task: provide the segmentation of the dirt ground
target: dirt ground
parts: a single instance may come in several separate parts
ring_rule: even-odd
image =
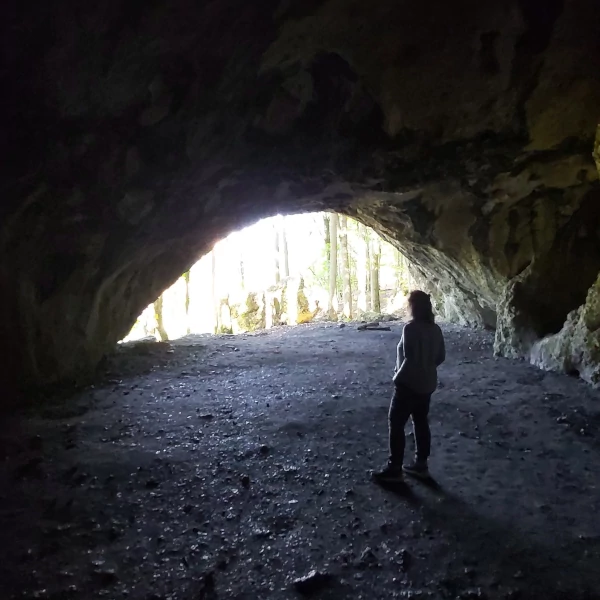
[[[493,358],[490,334],[444,325],[448,359],[440,370],[440,385],[432,403],[433,457],[430,465],[438,486],[411,482],[390,491],[371,483],[370,471],[385,466],[390,380],[401,323],[392,323],[392,332],[358,332],[354,326],[309,325],[244,336],[189,336],[172,344],[122,348],[109,362],[103,381],[73,395],[50,398],[43,406],[3,420],[0,432],[0,598],[178,600],[226,599],[249,600],[298,598],[301,593],[327,599],[442,598],[600,599],[600,405],[598,393],[576,379],[539,371],[524,363]],[[314,569],[322,574],[298,590],[293,582]]]

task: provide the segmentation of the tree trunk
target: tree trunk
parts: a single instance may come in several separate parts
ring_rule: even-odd
[[[280,261],[280,252],[279,235],[279,231],[276,222],[274,226],[275,240],[275,283],[279,284],[281,280]]]
[[[371,280],[371,303],[373,312],[380,314],[381,312],[380,296],[379,277],[379,272],[381,256],[381,246],[380,239],[377,235],[372,244],[372,257]]]
[[[281,219],[281,234],[282,242],[283,264],[283,274],[284,278],[290,277],[289,262],[289,258],[287,238],[285,226],[285,221],[283,216]]]
[[[156,332],[158,332],[161,341],[168,341],[168,335],[164,327],[163,320],[163,298],[162,294],[154,301],[154,312],[156,323]]]
[[[216,275],[216,254],[214,248],[211,252],[211,294],[213,306],[214,322],[214,330],[215,334],[219,332],[219,328],[220,322],[219,316],[220,308],[217,296]]]
[[[341,256],[341,266],[343,287],[344,315],[348,318],[352,318],[352,292],[351,283],[350,264],[348,246],[348,233],[347,216],[340,216],[340,234]]]
[[[394,247],[395,257],[395,284],[394,295],[397,295],[402,290],[403,284],[402,286],[404,268],[404,264],[403,257],[399,250]]]
[[[244,262],[242,258],[240,258],[240,264],[239,262],[240,270],[240,276],[241,288],[243,292],[245,289],[245,277]]]
[[[191,332],[189,317],[190,297],[190,269],[183,275],[185,283],[185,307],[186,329],[186,333],[189,335]]]
[[[358,252],[357,259],[357,284],[358,288],[357,301],[357,307],[359,311],[367,312],[369,294],[368,291],[369,265],[367,259],[368,255],[362,246],[366,246],[365,237],[365,226],[358,222],[357,226],[360,251]]]
[[[328,311],[331,317],[337,313],[337,244],[338,216],[335,212],[330,215],[329,222],[330,227],[329,230],[330,245],[329,262],[329,288]]]
[[[371,282],[372,268],[370,247],[371,243],[371,233],[369,228],[365,226],[364,231],[365,256],[366,268],[366,277],[364,283],[364,287],[366,299],[367,311],[371,311],[372,309]]]
[[[323,268],[324,276],[329,277],[330,275],[330,259],[331,255],[330,232],[331,225],[330,216],[328,213],[323,213],[324,237],[324,251]],[[332,318],[331,311],[331,304],[332,303],[328,302],[328,314],[329,318]]]

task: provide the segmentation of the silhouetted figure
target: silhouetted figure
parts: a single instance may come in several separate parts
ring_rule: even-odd
[[[393,380],[395,388],[389,411],[389,447],[390,453],[388,466],[381,472],[375,474],[376,479],[387,482],[398,482],[403,480],[403,472],[422,478],[429,478],[428,459],[430,454],[431,438],[428,417],[431,397],[437,386],[437,367],[445,361],[445,347],[443,335],[439,326],[435,324],[430,296],[423,291],[415,290],[410,293],[408,303],[412,319],[404,326],[402,336],[397,348],[397,359]],[[413,463],[403,464],[405,448],[405,436],[404,429],[409,417],[412,417],[416,449],[416,456]]]

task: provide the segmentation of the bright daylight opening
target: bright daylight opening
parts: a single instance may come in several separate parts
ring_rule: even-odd
[[[132,341],[150,337],[164,341],[192,334],[235,334],[279,326],[327,320],[351,320],[366,321],[398,318],[404,310],[409,278],[404,257],[372,229],[343,215],[322,212],[289,216],[280,215],[262,220],[219,241],[211,252],[200,259],[154,302],[145,309],[124,341]]]

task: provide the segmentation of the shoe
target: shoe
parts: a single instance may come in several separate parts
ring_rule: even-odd
[[[418,461],[405,465],[403,465],[402,469],[405,474],[416,477],[422,479],[428,479],[431,477],[428,468],[427,463],[424,463]]]
[[[387,483],[401,483],[404,481],[402,468],[392,465],[388,465],[384,470],[379,472],[373,473],[373,479],[378,482]]]

